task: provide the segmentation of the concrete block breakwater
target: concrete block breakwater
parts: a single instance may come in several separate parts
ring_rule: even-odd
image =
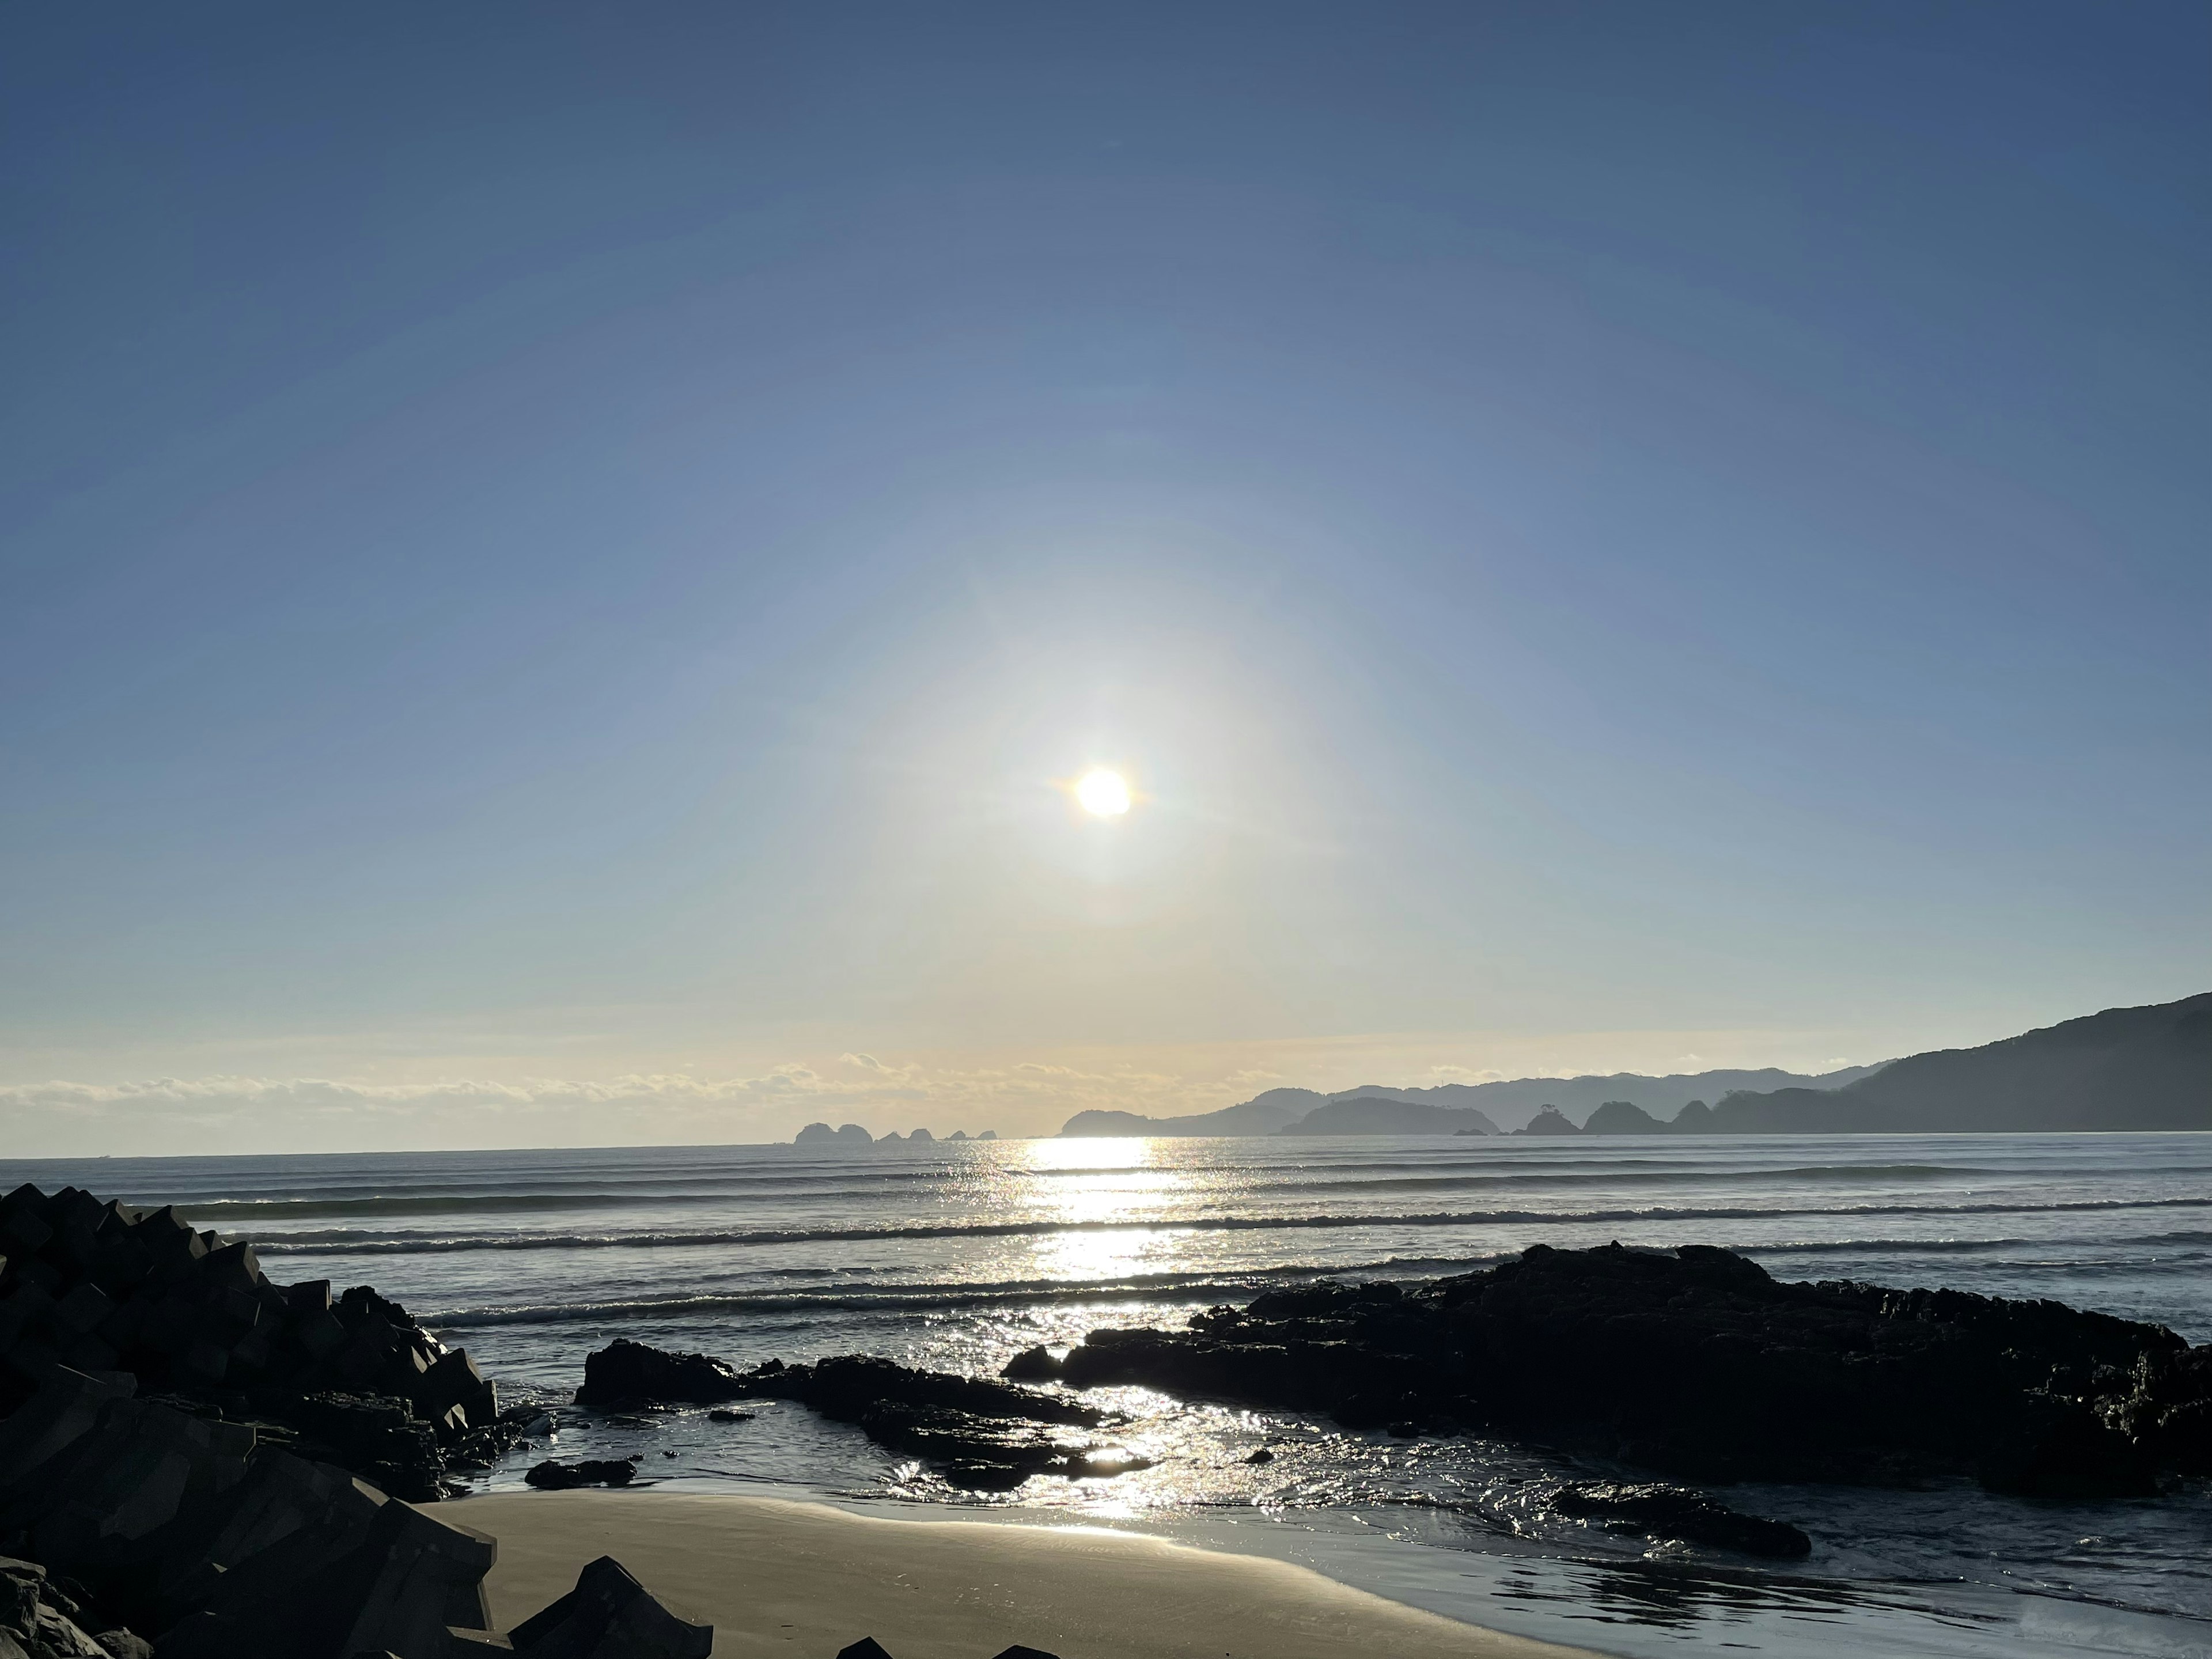
[[[25,1185],[0,1201],[0,1656],[31,1659],[344,1659],[363,1652],[425,1659],[497,1650],[558,1659],[706,1659],[713,1633],[665,1609],[611,1558],[586,1567],[574,1589],[504,1635],[493,1631],[483,1583],[497,1555],[495,1540],[415,1506],[445,1495],[451,1469],[488,1465],[520,1431],[465,1352],[441,1345],[396,1304],[361,1286],[334,1297],[326,1280],[286,1285],[269,1281],[249,1244],[195,1231],[168,1208],[142,1214],[72,1188],[51,1194]]]

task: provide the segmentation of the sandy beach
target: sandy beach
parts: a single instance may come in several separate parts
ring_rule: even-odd
[[[861,1636],[874,1636],[897,1659],[987,1659],[1017,1642],[1071,1659],[1555,1659],[1583,1651],[1478,1628],[1389,1601],[1284,1562],[1204,1551],[1104,1529],[872,1518],[820,1504],[721,1495],[579,1492],[495,1494],[441,1508],[441,1516],[497,1538],[500,1559],[488,1582],[495,1623],[505,1629],[570,1588],[585,1562],[611,1553],[678,1611],[714,1625],[716,1654],[827,1659]]]

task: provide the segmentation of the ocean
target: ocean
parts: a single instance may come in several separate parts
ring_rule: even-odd
[[[714,1425],[700,1411],[605,1418],[569,1406],[586,1352],[618,1335],[750,1364],[854,1352],[984,1375],[1033,1344],[1066,1345],[1100,1326],[1176,1323],[1200,1309],[1317,1275],[1410,1279],[1474,1270],[1532,1245],[1720,1243],[1788,1279],[1848,1279],[2062,1300],[2212,1340],[2212,1136],[1424,1138],[937,1142],[848,1150],[781,1146],[0,1163],[0,1183],[76,1184],[133,1205],[176,1204],[198,1225],[254,1240],[272,1277],[372,1284],[477,1359],[511,1399],[544,1402],[557,1427],[477,1484],[511,1487],[537,1457],[642,1455],[646,1478],[678,1486],[819,1498],[873,1511],[1120,1527],[1290,1559],[1435,1612],[1638,1658],[1718,1644],[1757,1653],[2212,1655],[2212,1487],[2156,1500],[2080,1504],[2000,1498],[1964,1484],[1907,1492],[1809,1486],[1727,1488],[1724,1502],[1803,1527],[1815,1552],[1784,1571],[1547,1521],[1528,1498],[1548,1479],[1614,1472],[1480,1437],[1406,1442],[1289,1416],[1177,1402],[1135,1389],[1097,1392],[1130,1419],[1117,1437],[1153,1467],[1103,1480],[1033,1480],[1013,1494],[967,1494],[796,1405],[763,1401],[750,1423]]]

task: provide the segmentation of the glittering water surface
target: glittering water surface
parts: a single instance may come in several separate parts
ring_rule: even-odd
[[[1107,1480],[1034,1480],[1012,1495],[969,1496],[793,1405],[765,1402],[750,1424],[714,1425],[699,1411],[611,1419],[568,1407],[586,1352],[617,1334],[750,1362],[857,1351],[981,1374],[1033,1343],[1070,1344],[1099,1326],[1179,1322],[1196,1310],[1318,1273],[1408,1279],[1473,1269],[1530,1244],[1712,1243],[1745,1250],[1784,1279],[1853,1279],[2063,1300],[2212,1338],[2212,1136],[1047,1140],[820,1150],[789,1146],[6,1164],[0,1175],[184,1207],[200,1224],[253,1237],[276,1276],[373,1283],[475,1354],[509,1393],[557,1407],[559,1455],[641,1453],[649,1473],[676,1484],[809,1492],[868,1506],[956,1505],[1006,1518],[1122,1525],[1294,1559],[1407,1601],[1552,1638],[1639,1656],[1714,1644],[1767,1652],[2212,1654],[2212,1492],[2089,1506],[1997,1498],[1966,1485],[1917,1492],[1740,1486],[1723,1495],[1737,1509],[1794,1520],[1816,1539],[1814,1556],[1785,1571],[1547,1520],[1538,1499],[1550,1480],[1615,1471],[1477,1437],[1407,1443],[1293,1417],[1181,1403],[1136,1389],[1093,1392],[1127,1419],[1115,1435],[1154,1467]],[[513,1485],[538,1445],[487,1483]]]

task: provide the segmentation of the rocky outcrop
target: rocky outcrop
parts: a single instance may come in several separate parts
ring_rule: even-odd
[[[627,1379],[674,1376],[685,1371],[710,1376],[730,1392],[719,1395],[785,1399],[802,1403],[833,1419],[856,1424],[873,1442],[932,1462],[952,1484],[971,1490],[1006,1490],[1040,1473],[1073,1477],[1115,1474],[1146,1465],[1126,1449],[1058,1434],[1055,1429],[1097,1427],[1105,1414],[1079,1401],[1000,1382],[911,1369],[882,1359],[849,1355],[793,1366],[774,1359],[744,1373],[701,1355],[673,1355],[620,1340],[586,1358],[586,1404],[595,1375],[619,1375]],[[626,1403],[690,1401],[696,1395],[681,1392],[618,1396]]]
[[[1054,1434],[1055,1427],[1092,1428],[1104,1421],[1103,1413],[1079,1402],[1003,1382],[905,1368],[886,1360],[854,1355],[788,1367],[773,1359],[744,1376],[750,1393],[797,1401],[836,1420],[854,1423],[878,1444],[919,1457],[939,1468],[951,1484],[969,1490],[1008,1490],[1040,1474],[1074,1477],[1122,1472],[1143,1462],[1119,1449]]]
[[[1580,1483],[1564,1486],[1550,1497],[1547,1506],[1554,1514],[1597,1524],[1607,1530],[1664,1540],[1679,1540],[1768,1559],[1799,1559],[1810,1554],[1811,1540],[1802,1530],[1785,1522],[1744,1515],[1723,1505],[1704,1492],[1678,1486],[1658,1484]]]
[[[1416,1285],[1314,1283],[1195,1316],[1188,1331],[1099,1330],[1062,1358],[1028,1357],[1024,1373],[1077,1386],[1136,1382],[1173,1393],[1333,1415],[1348,1426],[1418,1428],[1443,1420],[1553,1443],[1691,1479],[1900,1482],[1963,1472],[2002,1492],[2091,1498],[2154,1494],[2162,1474],[2212,1474],[2212,1348],[2191,1348],[2170,1331],[2045,1302],[2013,1302],[1947,1291],[1901,1291],[1856,1283],[1781,1284],[1746,1258],[1705,1246],[1659,1253],[1613,1247],[1579,1252],[1536,1247],[1496,1269]]]
[[[619,1337],[606,1348],[592,1352],[586,1357],[585,1381],[576,1394],[577,1403],[602,1410],[656,1404],[714,1404],[742,1396],[749,1392],[744,1377],[726,1363],[705,1355],[669,1352]]]
[[[19,1405],[57,1364],[86,1374],[128,1373],[140,1393],[164,1393],[216,1407],[216,1416],[254,1424],[262,1437],[364,1474],[393,1494],[422,1502],[439,1497],[448,1469],[487,1467],[514,1436],[499,1419],[496,1391],[464,1351],[447,1349],[395,1304],[360,1285],[333,1297],[328,1280],[280,1285],[264,1274],[252,1244],[192,1228],[167,1206],[142,1214],[70,1187],[50,1195],[26,1184],[0,1200],[0,1412]]]
[[[526,1485],[542,1490],[567,1490],[592,1486],[624,1486],[632,1483],[637,1472],[635,1456],[630,1460],[581,1460],[570,1465],[548,1459],[535,1465],[525,1474]]]

